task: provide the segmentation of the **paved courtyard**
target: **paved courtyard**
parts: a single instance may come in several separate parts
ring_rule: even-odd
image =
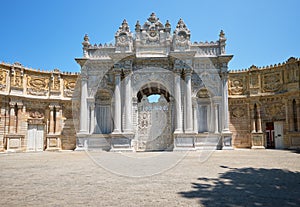
[[[0,154],[0,206],[300,206],[300,152],[292,151],[266,150],[232,150],[227,151],[183,152],[143,153],[69,152],[15,153],[6,153]]]

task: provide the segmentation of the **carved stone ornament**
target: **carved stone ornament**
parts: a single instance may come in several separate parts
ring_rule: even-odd
[[[240,118],[244,116],[245,116],[246,110],[244,107],[240,106],[235,106],[231,108],[231,113],[233,118]]]
[[[64,79],[64,96],[68,97],[72,97],[73,93],[75,89],[76,83],[76,81],[72,79]]]
[[[23,70],[22,70],[18,68],[13,68],[12,71],[12,77],[11,86],[17,88],[22,88],[23,86]]]
[[[5,90],[6,86],[7,72],[6,70],[0,70],[0,88],[1,92],[3,90]]]
[[[60,77],[57,75],[53,75],[52,77],[51,86],[51,90],[59,91],[60,87]]]
[[[43,96],[45,96],[47,94],[48,90],[49,79],[47,77],[33,76],[29,76],[28,74],[27,79],[27,92],[32,95]]]
[[[242,80],[240,79],[234,79],[230,81],[229,92],[230,95],[242,95],[244,92],[244,85]]]
[[[119,47],[127,47],[126,49],[130,50],[132,43],[132,33],[130,32],[128,24],[126,20],[124,19],[121,25],[116,33],[115,37],[116,45],[117,48],[122,49]],[[130,45],[130,49],[129,47]]]
[[[265,107],[266,113],[270,118],[283,117],[284,117],[284,113],[285,113],[284,111],[285,107],[284,109],[284,104],[280,103],[277,103],[273,104],[266,104]]]
[[[275,72],[277,73],[269,73],[264,75],[263,78],[263,85],[264,83],[263,90],[266,92],[275,92],[281,89],[282,84],[281,81],[281,77],[279,72]]]
[[[174,29],[173,42],[173,46],[175,50],[182,49],[187,49],[189,47],[190,37],[190,32],[187,27],[183,20],[181,19],[180,19],[177,24],[175,31]]]
[[[29,111],[29,117],[35,119],[43,119],[44,117],[44,113],[40,111]]]

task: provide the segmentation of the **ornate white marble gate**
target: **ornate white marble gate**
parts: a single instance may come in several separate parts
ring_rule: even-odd
[[[172,126],[171,121],[171,104],[167,101],[163,95],[161,95],[158,102],[150,103],[148,102],[148,98],[144,95],[141,101],[138,105],[138,122],[137,145],[137,151],[148,151],[165,150],[169,150],[173,149],[173,142],[171,126]]]
[[[206,144],[207,132],[215,136],[209,136],[209,143],[213,142],[224,148],[231,149],[231,133],[229,129],[228,100],[228,85],[227,81],[228,63],[233,56],[225,53],[226,38],[222,30],[217,41],[208,43],[199,42],[191,43],[190,38],[190,30],[181,18],[172,33],[170,22],[162,24],[153,12],[144,24],[136,23],[134,33],[130,31],[128,23],[124,20],[115,35],[115,44],[93,45],[89,42],[89,37],[85,35],[83,43],[83,57],[75,59],[81,65],[80,104],[80,114],[79,129],[77,135],[77,150],[87,149],[92,146],[91,140],[100,143],[97,147],[118,151],[124,150],[129,151],[164,150],[168,149],[181,150],[196,149]],[[101,100],[103,94],[99,96],[100,106],[95,95],[98,90],[106,91],[110,98],[107,108],[98,110],[98,106],[103,107]],[[146,98],[142,101],[144,95],[148,96],[153,94],[159,94],[163,95],[158,103],[154,104],[147,103]],[[207,96],[197,92],[206,89],[210,92],[209,102],[206,102]],[[219,136],[223,139],[223,144],[219,144]],[[107,113],[109,110],[108,106],[111,107],[111,115]],[[109,125],[110,121],[110,116],[114,123]],[[199,106],[203,107],[198,114]],[[99,125],[100,120],[106,122]],[[99,85],[99,79],[103,81]],[[98,114],[108,114],[103,116]]]

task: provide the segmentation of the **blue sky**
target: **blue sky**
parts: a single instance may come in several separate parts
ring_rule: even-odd
[[[74,60],[75,57],[81,57],[83,36],[87,33],[92,44],[110,42],[114,40],[114,35],[124,18],[128,20],[132,32],[137,19],[143,24],[151,13],[155,12],[163,23],[169,20],[173,30],[180,18],[184,20],[191,32],[191,41],[217,41],[220,30],[224,29],[227,39],[227,53],[235,55],[229,66],[230,69],[237,69],[248,68],[253,64],[259,66],[269,65],[285,61],[291,56],[300,57],[300,46],[299,42],[300,32],[299,22],[300,18],[300,0],[284,0],[280,1],[264,0],[226,0],[221,1],[183,0],[168,1],[156,0],[141,0],[137,1],[131,0],[124,1],[74,0],[0,0],[1,4],[0,21],[1,25],[0,46],[0,61],[11,63],[18,61],[25,66],[33,68],[51,70],[58,67],[61,71],[70,71],[77,72],[81,70]]]

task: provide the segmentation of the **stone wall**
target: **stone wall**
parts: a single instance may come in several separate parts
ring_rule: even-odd
[[[36,151],[47,150],[74,149],[76,141],[75,138],[75,130],[72,112],[72,98],[78,75],[77,73],[63,73],[56,69],[52,71],[45,71],[35,70],[24,67],[18,63],[11,64],[1,63],[0,66],[0,145],[0,151]],[[38,137],[40,138],[29,139],[29,133],[32,133],[30,137]]]
[[[284,148],[294,148],[300,146],[300,93],[299,82],[300,60],[295,58],[289,58],[286,62],[265,67],[259,68],[253,65],[248,69],[229,72],[229,102],[230,124],[230,129],[233,133],[233,143],[235,147],[252,147],[252,143],[251,136],[258,133],[263,134],[264,146],[267,146],[266,128],[267,123],[282,122],[283,126],[283,133]]]

